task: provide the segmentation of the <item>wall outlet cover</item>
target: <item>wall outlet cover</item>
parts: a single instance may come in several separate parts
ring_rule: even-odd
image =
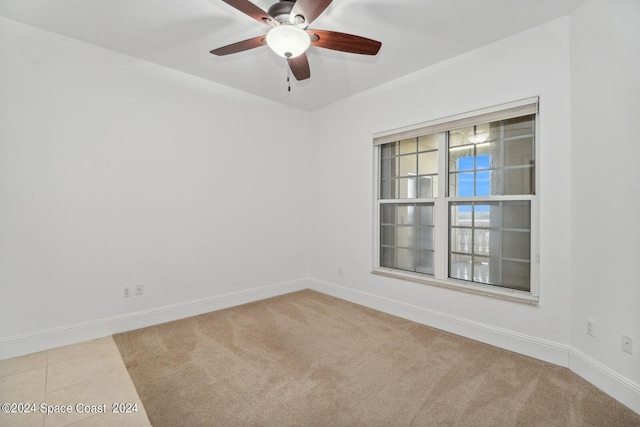
[[[627,353],[632,354],[632,349],[633,341],[631,337],[623,334],[622,337],[622,350]]]

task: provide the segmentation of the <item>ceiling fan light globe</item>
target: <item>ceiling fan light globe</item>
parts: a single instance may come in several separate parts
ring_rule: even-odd
[[[312,42],[307,32],[291,24],[283,24],[278,26],[271,28],[266,35],[266,43],[275,53],[284,58],[291,58],[299,56],[307,50]]]

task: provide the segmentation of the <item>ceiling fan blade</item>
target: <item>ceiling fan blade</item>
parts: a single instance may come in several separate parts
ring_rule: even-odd
[[[312,22],[328,7],[332,0],[297,0],[292,8],[290,16],[293,17],[300,15],[305,18],[305,24],[308,25]]]
[[[350,53],[369,55],[376,55],[380,49],[382,44],[377,41],[363,37],[339,32],[323,30],[307,30],[311,38],[311,42],[313,46]]]
[[[226,3],[256,20],[268,26],[275,26],[280,24],[266,12],[259,7],[247,0],[221,0]]]
[[[308,61],[306,54],[304,53],[296,57],[288,59],[290,69],[295,77],[299,81],[304,80],[310,78],[310,69]]]
[[[235,43],[212,50],[209,52],[218,56],[222,56],[240,52],[266,45],[265,35],[263,35]]]

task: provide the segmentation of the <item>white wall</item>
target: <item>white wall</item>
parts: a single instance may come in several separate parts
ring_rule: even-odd
[[[442,63],[315,112],[314,130],[317,140],[314,146],[315,210],[311,252],[311,277],[348,289],[415,306],[420,310],[481,324],[489,328],[501,328],[553,344],[569,342],[571,219],[570,186],[571,159],[570,155],[569,18],[563,18]],[[534,306],[372,275],[372,210],[374,198],[372,137],[374,133],[525,98],[540,95],[540,150],[537,164],[541,180],[539,189],[541,226],[540,303]],[[566,364],[566,354],[537,355],[557,363]],[[464,332],[445,322],[437,325],[459,333]],[[485,339],[474,331],[465,334]],[[495,337],[494,344],[504,337]],[[340,265],[344,275],[338,275]]]
[[[637,275],[640,256],[640,229],[637,224],[640,210],[640,141],[638,130],[640,111],[640,1],[588,1],[573,13],[571,21],[571,57],[573,166],[572,175],[572,242],[573,262],[571,336],[571,346],[632,381],[640,388],[640,282]],[[624,332],[634,338],[634,355],[621,352],[621,336]],[[586,318],[595,321],[595,338],[585,334]]]
[[[306,276],[307,220],[301,213],[308,200],[308,141],[294,136],[307,134],[310,114],[103,49],[0,18],[0,239],[0,341],[18,345],[11,339],[79,325],[216,296],[291,282]],[[144,296],[122,298],[123,285],[144,284]],[[286,114],[289,122],[285,135],[273,131]],[[0,358],[14,355],[9,349]]]

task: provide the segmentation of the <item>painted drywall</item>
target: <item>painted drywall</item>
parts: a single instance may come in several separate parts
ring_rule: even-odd
[[[307,113],[91,45],[5,19],[0,19],[0,232],[0,338],[27,335],[229,293],[286,282],[306,276],[307,219],[301,213],[308,200],[308,139],[309,117]],[[144,284],[144,296],[122,297],[123,286]],[[279,132],[283,116],[287,118],[286,132]]]
[[[314,112],[314,134],[317,138],[313,147],[314,207],[310,276],[322,281],[427,310],[532,337],[552,343],[568,344],[571,273],[571,219],[570,184],[571,168],[569,67],[569,18],[566,17],[468,53]],[[540,127],[538,169],[540,176],[540,303],[529,305],[372,275],[373,209],[374,199],[372,134],[526,98],[540,96]]]
[[[571,15],[571,78],[573,159],[572,178],[572,243],[573,265],[571,325],[571,346],[640,385],[640,282],[635,273],[640,257],[640,229],[635,225],[640,209],[640,148],[637,125],[640,109],[640,1],[587,1]],[[633,356],[621,351],[621,334],[627,334],[634,338]],[[586,319],[593,320],[595,336],[586,335]]]

